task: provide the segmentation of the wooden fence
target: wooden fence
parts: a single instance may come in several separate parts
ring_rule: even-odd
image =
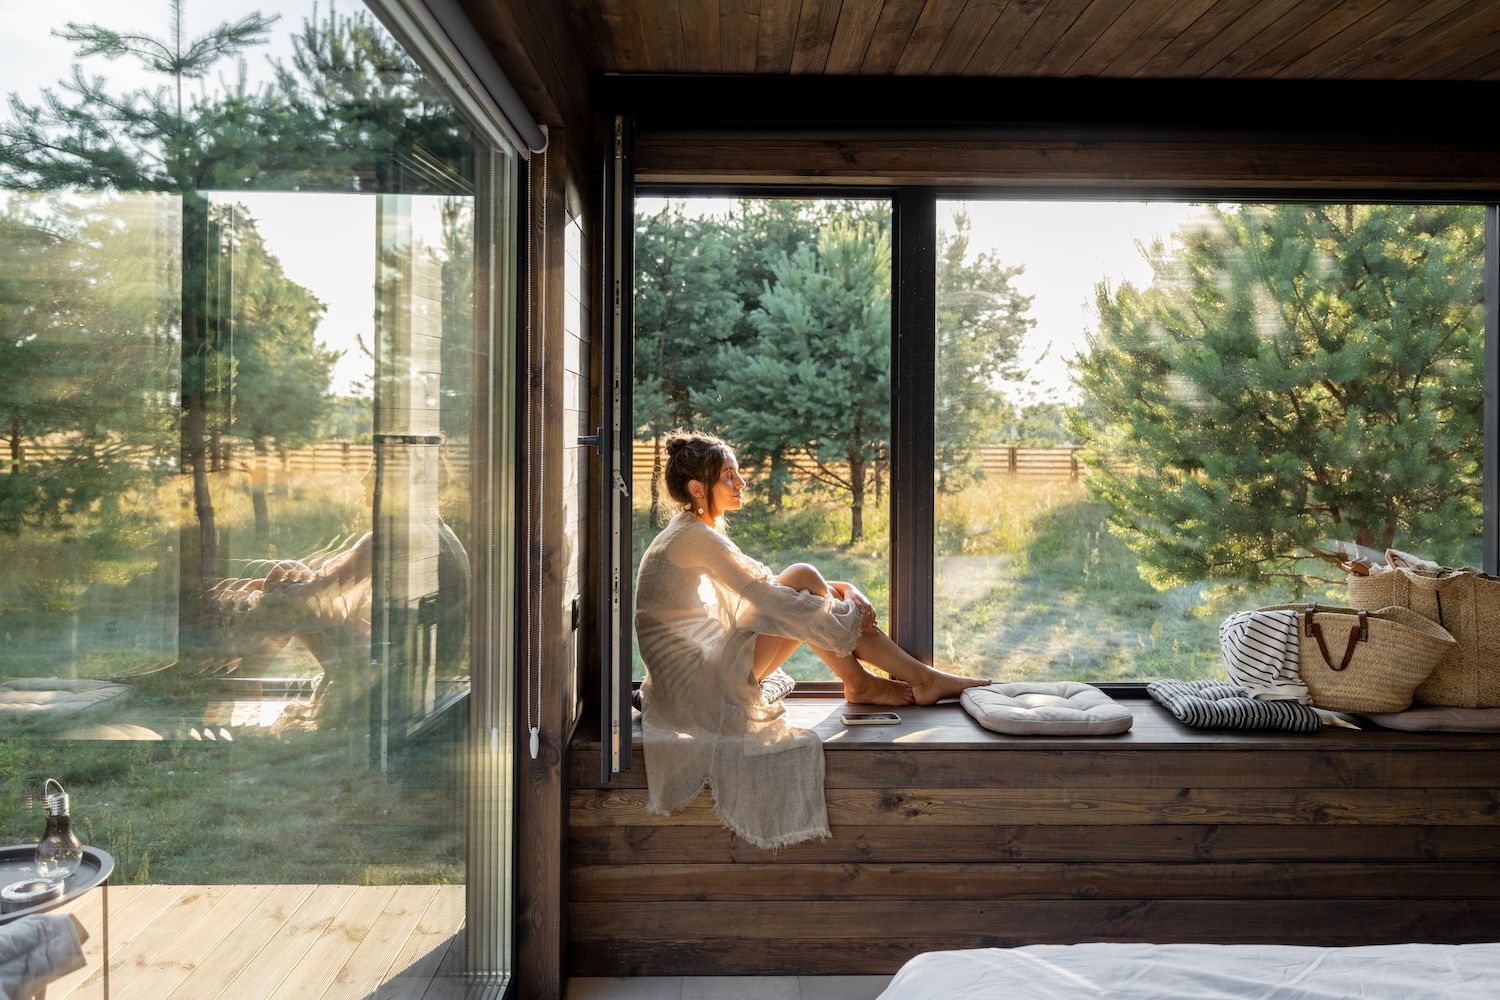
[[[340,440],[325,440],[300,448],[283,448],[272,445],[267,458],[268,467],[274,472],[301,477],[334,476],[362,476],[373,461],[373,445]],[[221,441],[210,462],[215,471],[248,472],[255,464],[254,446],[249,440],[232,439]],[[162,452],[148,447],[111,446],[101,457],[106,461],[136,464],[143,468],[163,462]],[[41,463],[74,457],[72,450],[64,446],[40,442],[27,442],[23,452],[22,463]],[[447,441],[441,449],[449,476],[467,476],[469,462],[468,444],[462,441]],[[10,452],[0,450],[0,475],[11,472]],[[165,454],[176,460],[175,448]]]
[[[1079,458],[1080,446],[1065,446],[1045,448],[1008,445],[989,445],[976,448],[979,465],[988,477],[1021,477],[1041,479],[1077,479],[1087,474]],[[649,444],[642,446],[638,443],[633,452],[632,475],[637,482],[648,482],[652,474],[653,452]],[[814,465],[810,457],[800,451],[789,456],[794,464],[806,466]]]

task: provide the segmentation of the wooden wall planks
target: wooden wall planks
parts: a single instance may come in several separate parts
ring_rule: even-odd
[[[959,743],[966,716],[929,724],[940,709],[910,710],[895,744],[832,741],[823,733],[832,838],[773,851],[753,848],[718,824],[706,795],[672,818],[644,812],[644,768],[597,788],[597,745],[582,739],[571,748],[569,970],[576,975],[888,974],[913,954],[932,949],[1106,940],[1288,943],[1334,945],[1404,941],[1480,941],[1500,936],[1500,797],[1493,780],[1500,757],[1498,740],[1349,732],[1307,737],[1244,734],[1229,742],[1184,730],[1151,703],[1133,702],[1141,742],[1065,749],[974,732],[972,746]],[[793,702],[793,721],[823,730],[826,704]]]
[[[595,71],[630,73],[741,72],[803,74],[1085,76],[1185,78],[1269,77],[1386,79],[1441,78],[1500,48],[1494,25],[1495,5],[1439,0],[1421,4],[1360,0],[867,0],[715,0],[693,3],[658,0],[568,0],[570,22]]]

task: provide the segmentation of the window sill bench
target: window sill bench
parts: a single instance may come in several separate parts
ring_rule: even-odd
[[[638,721],[633,769],[600,786],[597,739],[576,738],[570,752],[570,971],[576,975],[882,974],[928,949],[1098,940],[1231,942],[1342,945],[1404,941],[1456,942],[1500,939],[1500,734],[1442,734],[1325,728],[1317,734],[1205,732],[1183,727],[1152,700],[1123,699],[1137,716],[1131,732],[1112,737],[1008,737],[983,730],[956,705],[902,709],[900,726],[844,728],[837,699],[795,698],[788,701],[789,720],[823,736],[831,838],[771,852],[750,846],[719,825],[707,794],[671,818],[647,814]]]

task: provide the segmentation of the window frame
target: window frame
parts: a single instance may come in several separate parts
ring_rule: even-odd
[[[1484,572],[1500,576],[1500,197],[1491,192],[1415,191],[1397,187],[1347,188],[1332,184],[1316,188],[1278,189],[1230,185],[1187,185],[1175,188],[1122,184],[1103,187],[1078,185],[1016,186],[934,184],[888,185],[817,185],[789,178],[787,183],[637,182],[630,176],[632,195],[652,197],[745,197],[890,198],[892,207],[892,391],[889,508],[890,636],[913,656],[932,663],[935,491],[929,486],[935,477],[936,339],[936,213],[938,201],[1236,201],[1273,204],[1444,204],[1481,206],[1485,209],[1483,479],[1482,547]],[[620,649],[618,685],[627,690],[640,687],[630,679],[634,634],[627,614],[611,624]],[[841,686],[835,681],[799,682],[798,696],[842,698]],[[1125,696],[1145,696],[1146,681],[1099,681],[1095,686]],[[616,567],[633,564],[627,531],[625,550],[606,554]],[[635,285],[629,276],[621,291],[629,317]],[[632,385],[633,368],[627,364],[618,372],[622,386]],[[623,438],[634,425],[627,414],[621,425]],[[635,220],[633,197],[627,222],[633,235]],[[617,469],[629,470],[629,448]],[[627,337],[633,342],[633,324],[626,324]],[[607,594],[599,606],[608,609]]]

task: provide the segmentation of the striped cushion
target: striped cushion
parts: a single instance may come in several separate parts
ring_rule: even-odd
[[[1230,682],[1211,680],[1159,680],[1147,684],[1148,693],[1185,725],[1205,729],[1268,729],[1295,732],[1316,732],[1320,726],[1320,717],[1311,706],[1288,700],[1269,701],[1248,697],[1243,690]]]
[[[1268,700],[1290,700],[1310,704],[1308,688],[1301,678],[1299,664],[1300,625],[1298,612],[1291,610],[1252,610],[1239,612],[1224,620],[1220,628],[1221,650],[1229,678],[1251,697]]]

